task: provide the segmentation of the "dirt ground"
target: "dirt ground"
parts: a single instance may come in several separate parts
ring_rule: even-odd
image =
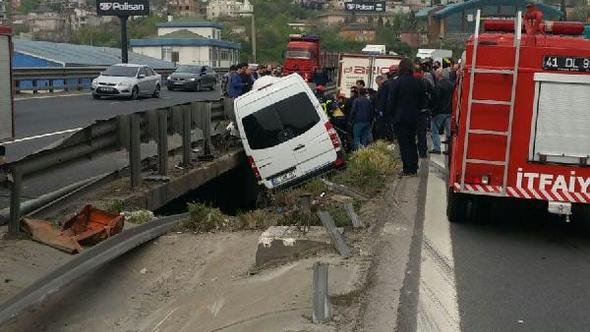
[[[354,259],[345,261],[335,254],[314,257],[259,271],[257,275],[250,275],[260,232],[237,232],[212,234],[168,234],[135,250],[97,270],[49,300],[39,309],[27,313],[6,326],[3,331],[233,331],[336,331],[336,322],[325,325],[314,325],[310,323],[312,268],[314,262],[321,261],[330,263],[330,294],[344,299],[360,286],[356,283],[359,278],[359,264]],[[32,281],[34,275],[41,276],[40,269],[31,269],[29,275],[31,280],[20,280],[8,289],[4,284],[0,289],[4,299]],[[43,269],[49,271],[53,265],[66,260],[68,256],[55,255]]]
[[[198,234],[188,233],[170,233],[137,248],[91,273],[49,299],[42,306],[23,314],[0,329],[4,331],[295,331],[373,331],[394,330],[413,226],[401,208],[415,204],[414,192],[418,179],[407,179],[390,183],[385,191],[365,204],[359,215],[369,228],[358,230],[346,228],[344,235],[353,253],[352,258],[343,259],[333,251],[259,270],[254,269],[255,256],[261,231],[247,231]],[[28,240],[0,240],[0,301],[4,301],[40,277],[68,260],[71,256]],[[312,266],[317,261],[329,263],[329,292],[334,311],[333,321],[325,324],[312,324]]]

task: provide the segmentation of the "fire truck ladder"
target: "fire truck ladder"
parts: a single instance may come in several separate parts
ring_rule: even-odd
[[[512,127],[515,104],[515,102],[518,68],[519,64],[522,29],[522,13],[519,11],[515,20],[514,59],[514,65],[513,69],[489,69],[477,68],[476,63],[479,40],[479,33],[481,18],[481,11],[478,10],[476,16],[476,22],[471,63],[470,79],[468,101],[466,124],[466,130],[463,151],[461,182],[461,190],[465,190],[465,180],[467,164],[483,164],[488,165],[503,166],[503,173],[502,186],[498,196],[506,196],[507,192],[507,187],[508,171],[512,133]],[[497,74],[512,75],[511,98],[509,101],[499,100],[479,100],[473,98],[474,83],[476,74]],[[507,131],[502,131],[475,129],[471,129],[471,115],[473,104],[502,105],[509,106],[509,115]],[[506,141],[505,156],[504,160],[493,160],[471,159],[467,159],[467,149],[469,145],[469,139],[470,135],[487,135],[506,136]]]

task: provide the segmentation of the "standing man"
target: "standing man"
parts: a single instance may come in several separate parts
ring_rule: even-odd
[[[399,65],[399,77],[391,82],[390,95],[391,104],[389,108],[392,115],[398,141],[402,158],[403,168],[399,175],[400,177],[417,175],[418,166],[418,156],[416,142],[416,132],[418,119],[421,107],[423,106],[425,93],[422,84],[413,75],[413,64],[410,59],[404,58]]]
[[[429,125],[428,117],[431,111],[431,95],[433,88],[430,82],[425,76],[422,70],[420,65],[416,65],[414,72],[414,77],[419,80],[423,87],[425,95],[424,96],[424,104],[422,105],[418,119],[417,131],[418,153],[420,158],[427,158],[428,147],[427,142],[427,129]]]
[[[433,112],[431,127],[431,131],[433,146],[431,153],[436,154],[441,154],[441,146],[440,133],[443,128],[447,136],[450,135],[450,118],[452,106],[452,101],[453,85],[447,77],[444,77],[443,69],[441,67],[435,71],[436,81],[436,85],[434,89]]]
[[[354,144],[353,149],[358,150],[359,148],[367,146],[370,142],[370,133],[373,116],[373,109],[372,104],[367,94],[367,90],[363,88],[358,90],[359,96],[354,101],[352,105],[351,120],[352,118],[353,138]]]
[[[315,83],[317,87],[318,86],[326,86],[329,82],[327,74],[321,68],[317,67],[316,67],[313,74],[312,79],[313,83]]]
[[[393,116],[391,106],[390,91],[393,81],[397,79],[399,71],[399,66],[395,65],[391,65],[387,74],[387,79],[380,88],[381,93],[380,95],[378,91],[378,102],[379,106],[378,113],[383,113],[383,117],[385,129],[385,137],[389,142],[394,142],[395,138],[394,125]]]
[[[231,98],[235,98],[239,97],[242,93],[244,85],[241,77],[243,70],[242,64],[239,64],[232,67],[228,80],[227,89],[227,95]]]
[[[241,78],[243,86],[243,89],[241,94],[244,94],[250,91],[252,88],[255,78],[253,77],[251,69],[247,63],[243,63],[242,65],[242,69]]]
[[[375,111],[374,139],[386,139],[386,131],[385,120],[384,116],[387,99],[386,87],[384,88],[385,79],[382,75],[378,75],[375,80],[378,87],[374,105]]]

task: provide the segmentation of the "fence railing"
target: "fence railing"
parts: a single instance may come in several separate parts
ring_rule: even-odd
[[[34,175],[46,174],[58,167],[63,168],[76,161],[124,149],[128,151],[131,183],[132,188],[138,188],[141,184],[141,142],[156,142],[159,175],[168,175],[168,136],[179,134],[182,139],[183,165],[190,165],[193,139],[192,129],[200,129],[203,134],[203,155],[210,156],[212,148],[211,139],[212,133],[211,129],[218,122],[226,118],[233,118],[233,105],[230,99],[221,99],[217,101],[196,102],[181,104],[170,107],[118,116],[107,120],[101,120],[78,131],[48,148],[15,161],[0,166],[0,179],[4,179],[3,185],[11,189],[10,206],[9,233],[16,234],[20,231],[21,203],[23,180]]]
[[[39,90],[51,92],[58,90],[68,91],[79,90],[86,90],[90,89],[92,80],[100,75],[102,71],[106,70],[106,67],[72,67],[64,68],[57,67],[53,68],[17,68],[12,70],[14,90],[16,94],[26,91],[31,91],[36,94]],[[162,76],[162,85],[164,85],[166,79],[175,69],[156,69],[155,71]],[[217,74],[223,74],[227,72],[228,68],[216,68]]]

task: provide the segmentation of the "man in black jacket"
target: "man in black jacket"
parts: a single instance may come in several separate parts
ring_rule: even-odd
[[[416,136],[417,124],[420,110],[424,104],[425,93],[424,88],[420,81],[413,76],[413,62],[406,58],[399,63],[399,75],[397,79],[392,80],[389,88],[390,94],[390,101],[389,110],[392,115],[399,146],[402,158],[403,169],[399,176],[411,176],[416,174],[418,169],[418,155],[416,143]]]
[[[444,77],[443,70],[439,68],[435,71],[436,80],[436,84],[433,95],[433,114],[431,122],[431,131],[433,146],[431,153],[437,154],[441,154],[441,144],[440,135],[441,129],[445,129],[446,135],[450,135],[450,119],[452,104],[453,85],[448,77]]]

